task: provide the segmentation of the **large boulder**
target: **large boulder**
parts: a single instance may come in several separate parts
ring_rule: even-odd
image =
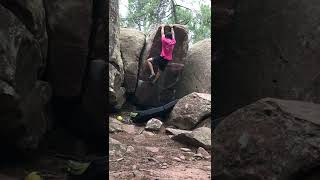
[[[83,79],[85,75],[85,71],[87,64],[87,60],[89,48],[88,45],[90,35],[92,19],[91,20],[92,10],[92,0],[75,1],[73,0],[46,0],[45,3],[46,13],[48,21],[48,30],[50,38],[48,54],[49,58],[48,73],[48,77],[49,81],[52,85],[54,95],[66,97],[75,96],[79,96],[81,92]]]
[[[109,95],[108,93],[109,99],[109,103],[113,109],[118,110],[124,105],[126,99],[125,98],[125,90],[121,85],[123,81],[123,77],[119,71],[111,64],[109,62]]]
[[[177,43],[176,44],[173,51],[173,61],[169,63],[156,84],[156,88],[151,87],[148,89],[142,82],[140,87],[138,82],[138,84],[135,95],[137,101],[135,103],[146,106],[158,106],[162,104],[168,103],[176,98],[176,86],[180,79],[184,66],[184,64],[188,49],[188,31],[185,26],[179,25],[174,25],[175,34]],[[150,80],[148,80],[150,73],[146,60],[150,57],[160,56],[161,50],[161,35],[160,28],[151,33],[147,38],[142,61],[139,67],[139,74],[138,79],[149,84]],[[145,99],[143,93],[147,96],[150,96],[154,98]],[[165,32],[170,30],[169,26],[165,26]],[[156,65],[154,66],[156,73],[157,71]],[[157,101],[153,100],[157,98]],[[147,89],[145,90],[141,89]]]
[[[126,89],[128,93],[134,93],[135,91],[138,76],[139,66],[139,62],[141,59],[142,51],[144,47],[145,43],[145,34],[142,32],[134,29],[122,28],[120,30],[120,41],[121,53],[124,66],[124,86]]]
[[[43,61],[47,59],[48,38],[46,28],[46,23],[45,10],[44,5],[42,0],[0,0],[0,4],[1,4],[13,13],[26,27],[34,36],[35,39],[39,42],[41,50],[41,54],[43,59]],[[43,68],[42,73],[44,70]],[[45,66],[42,67],[45,68]]]
[[[44,64],[41,54],[41,48],[38,41],[26,27],[12,12],[0,5],[0,33],[1,35],[0,48],[0,114],[1,120],[0,125],[1,129],[0,137],[1,141],[5,141],[17,146],[22,149],[32,149],[37,148],[39,142],[46,131],[47,123],[44,106],[48,101],[50,94],[50,88],[47,83],[39,81],[39,72],[45,64]],[[9,136],[10,141],[7,140]]]
[[[190,49],[188,53],[184,64],[184,68],[181,79],[178,84],[177,91],[177,97],[180,98],[184,96],[193,92],[206,93],[211,93],[211,39],[206,39],[201,41],[200,41],[193,45]]]
[[[316,35],[319,33],[319,24],[317,19],[320,15],[320,1],[313,0],[309,1],[295,1],[285,0],[280,2],[275,0],[266,1],[260,0],[256,1],[252,0],[236,0],[234,21],[230,26],[228,32],[220,42],[224,42],[223,58],[214,64],[215,70],[215,84],[216,102],[215,117],[228,114],[244,105],[249,104],[261,98],[267,97],[271,97],[296,100],[301,100],[320,103],[320,77],[319,73],[320,65],[320,52],[316,50],[319,49],[320,37]]]
[[[125,89],[126,88],[122,87],[124,79],[124,75],[123,64],[120,52],[120,43],[119,36],[120,32],[119,23],[119,2],[115,0],[111,0],[110,2],[109,0],[109,103],[112,109],[116,109],[117,110],[121,108],[125,101]]]
[[[200,123],[206,119],[211,115],[211,94],[199,93],[192,93],[180,99],[174,107],[169,116],[168,122],[167,123],[176,127],[180,129],[182,129],[189,130],[194,128]]]
[[[239,179],[280,180],[303,179],[313,173],[318,173],[317,169],[320,158],[320,135],[319,131],[320,125],[320,105],[306,102],[284,100],[269,98],[265,98],[242,108],[227,116],[214,130],[213,149],[215,169],[214,179],[222,179],[231,180]],[[304,175],[299,178],[298,175]]]

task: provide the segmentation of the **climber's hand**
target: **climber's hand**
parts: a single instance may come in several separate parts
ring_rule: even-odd
[[[165,25],[163,24],[161,24],[162,29]]]

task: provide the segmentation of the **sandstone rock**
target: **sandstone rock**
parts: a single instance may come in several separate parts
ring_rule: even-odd
[[[184,129],[189,130],[195,128],[197,124],[201,122],[206,117],[210,116],[211,112],[211,96],[210,94],[198,93],[192,93],[188,95],[187,95],[180,99],[174,107],[169,117],[168,124],[179,128],[180,129]]]
[[[78,1],[68,0],[46,0],[45,3],[46,14],[48,21],[48,30],[50,38],[48,54],[49,58],[48,73],[48,77],[49,81],[52,85],[54,95],[59,96],[76,96],[80,95],[83,80],[87,63],[88,49],[88,43],[90,35],[90,31],[92,21],[91,17],[92,13],[92,4],[91,0]]]
[[[171,128],[166,128],[166,132],[173,135],[177,135],[183,133],[191,133],[191,131],[177,129]]]
[[[139,63],[143,48],[145,44],[145,36],[143,32],[133,29],[124,28],[120,28],[120,43],[122,59],[124,67],[124,86],[126,89],[128,93],[134,93],[135,91],[138,76],[139,68]]]
[[[182,75],[180,80],[177,86],[177,97],[180,98],[184,96],[193,92],[204,93],[211,94],[211,39],[206,39],[201,41],[200,41],[193,45],[189,50],[186,59],[184,63],[184,67]]]
[[[320,17],[320,10],[313,7],[320,7],[320,1],[296,2],[292,3],[288,0],[280,2],[274,0],[264,3],[262,11],[261,6],[262,1],[250,1],[240,0],[230,6],[235,7],[236,18],[221,40],[225,45],[216,44],[224,48],[223,53],[223,57],[213,65],[215,68],[215,98],[216,108],[214,117],[223,116],[228,114],[243,106],[254,102],[265,97],[308,101],[316,103],[320,103],[320,77],[319,72],[320,64],[319,62],[320,52],[314,50],[319,48],[320,37],[314,37],[309,35],[319,33],[318,21],[314,17]],[[302,61],[302,59],[308,59],[308,61]],[[216,34],[217,37],[223,34]]]
[[[210,129],[206,127],[201,127],[194,130],[190,133],[182,133],[174,136],[172,139],[185,144],[191,145],[197,147],[202,147],[206,149],[211,149],[211,129]]]
[[[151,131],[159,131],[163,123],[159,120],[155,118],[153,118],[147,122],[145,129]]]
[[[45,64],[41,55],[41,48],[37,39],[29,31],[25,26],[12,12],[0,5],[0,32],[1,36],[0,47],[0,105],[1,108],[0,113],[1,120],[0,125],[1,135],[0,139],[10,137],[10,143],[22,149],[33,149],[37,148],[39,142],[43,135],[47,130],[47,124],[46,115],[44,110],[44,106],[48,101],[50,97],[50,88],[48,84],[39,80],[39,73]]]
[[[143,134],[147,136],[154,136],[155,134],[151,132],[147,131],[143,131]]]
[[[176,44],[173,53],[173,61],[169,63],[156,84],[156,89],[155,86],[149,86],[145,84],[137,87],[135,95],[136,99],[136,103],[141,105],[152,106],[159,106],[160,104],[167,103],[175,99],[175,94],[177,82],[179,81],[184,65],[183,66],[188,49],[188,31],[185,26],[179,25],[174,25],[177,43]],[[161,42],[160,27],[157,30],[151,33],[148,37],[146,41],[146,47],[143,54],[143,58],[141,64],[139,68],[140,70],[138,79],[147,82],[149,81],[148,78],[150,74],[150,71],[146,63],[146,59],[150,57],[159,56],[161,52]],[[169,31],[169,27],[165,27],[165,31]],[[157,68],[155,67],[155,72],[157,72]],[[147,98],[151,96],[153,98]]]
[[[172,159],[176,161],[181,162],[181,159],[177,157],[173,157]]]
[[[212,153],[216,155],[214,159],[215,169],[214,179],[237,179],[241,178],[246,179],[259,179],[264,180],[268,179],[287,180],[296,178],[301,179],[306,179],[315,172],[312,165],[319,163],[319,148],[320,140],[319,136],[320,118],[320,105],[306,102],[284,100],[269,98],[265,98],[244,107],[227,116],[214,130],[214,144]]]

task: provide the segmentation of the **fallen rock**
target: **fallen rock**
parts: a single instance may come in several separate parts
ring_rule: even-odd
[[[172,139],[182,143],[197,147],[202,147],[206,149],[211,149],[211,129],[206,127],[201,127],[194,130],[190,133],[182,133],[174,136]]]
[[[211,128],[211,124],[212,120],[211,116],[201,121],[196,127],[197,128],[202,127],[206,127]]]
[[[128,93],[134,93],[135,91],[137,80],[138,79],[139,65],[140,58],[142,54],[143,46],[144,48],[146,38],[144,33],[140,31],[133,29],[124,28],[120,28],[120,42],[121,52],[124,68],[124,86],[126,89]]]
[[[197,125],[199,123],[207,117],[211,115],[211,94],[198,93],[194,92],[181,98],[174,107],[170,114],[167,124],[172,125],[181,129],[189,130],[195,128]]]
[[[153,118],[147,122],[145,129],[151,131],[159,131],[163,123],[159,120],[155,118]]]
[[[159,152],[159,148],[155,147],[145,147],[145,149],[151,152],[155,153]]]
[[[211,39],[205,39],[194,44],[189,50],[186,59],[184,63],[184,67],[181,78],[177,85],[177,98],[180,98],[193,92],[204,93],[211,94]]]
[[[177,135],[183,133],[191,133],[191,131],[177,129],[171,128],[166,128],[166,132],[173,135]]]
[[[210,155],[204,148],[200,147],[197,149],[197,154],[201,154],[204,158],[208,159],[210,156]]]
[[[213,154],[217,154],[214,159],[215,169],[214,179],[226,178],[232,180],[241,178],[246,179],[257,179],[264,180],[275,179],[279,180],[300,179],[305,179],[316,172],[312,167],[320,161],[320,135],[319,131],[320,125],[320,105],[306,102],[275,99],[271,98],[265,98],[244,107],[227,116],[214,130],[214,139]]]

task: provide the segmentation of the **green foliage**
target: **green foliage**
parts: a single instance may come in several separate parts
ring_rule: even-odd
[[[189,29],[191,36],[191,42],[194,43],[203,39],[211,37],[211,7],[208,5],[201,4],[202,0],[196,0],[191,2],[200,4],[200,11],[193,11],[190,9],[183,6],[183,4],[176,4],[174,0],[128,0],[128,13],[127,17],[122,17],[120,24],[122,27],[126,27],[135,28],[145,32],[149,32],[156,25],[163,24],[181,24],[186,25]]]

